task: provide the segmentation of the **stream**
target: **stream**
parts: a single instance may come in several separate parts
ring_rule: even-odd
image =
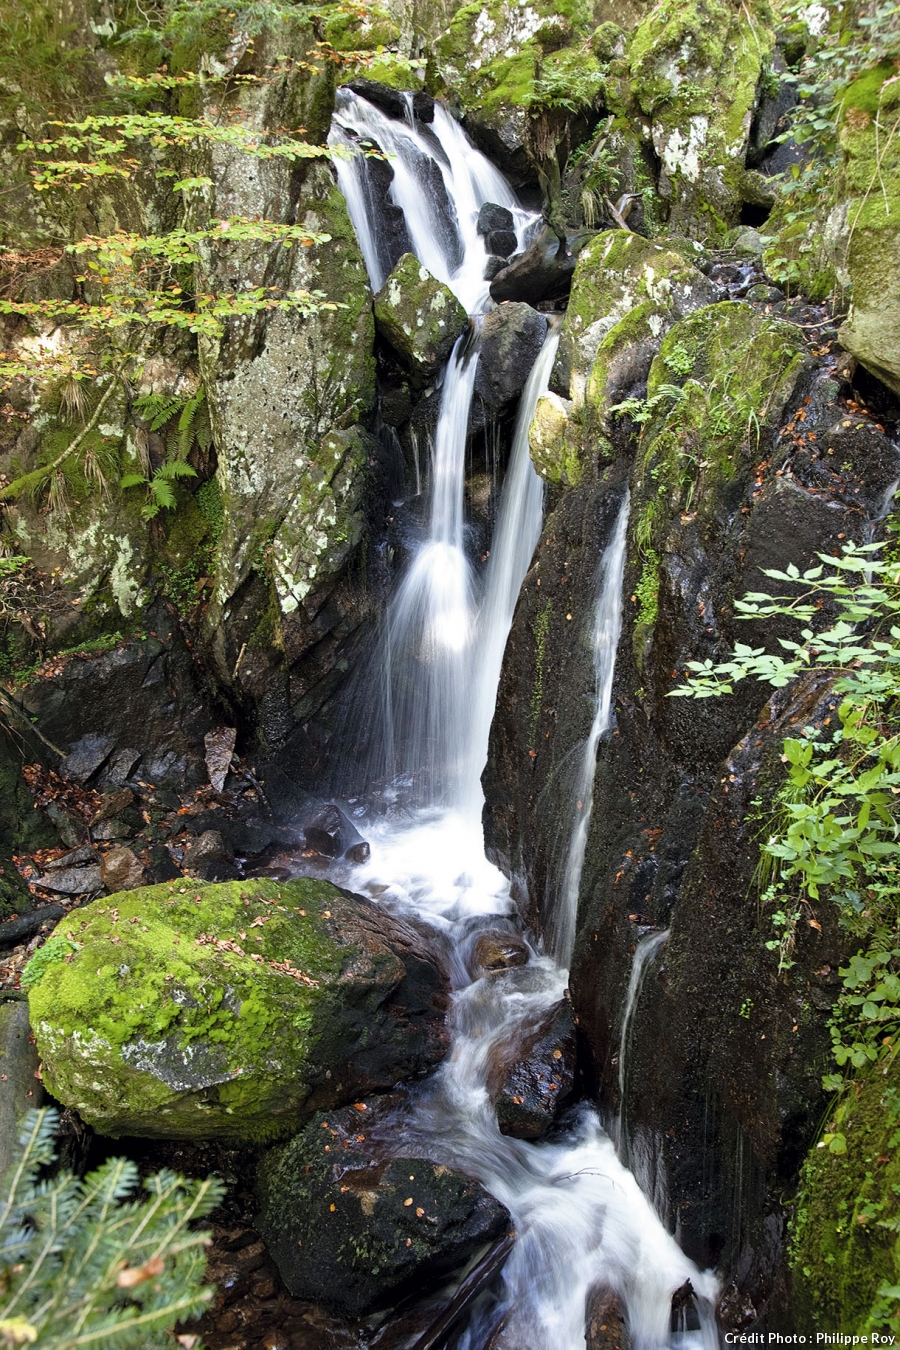
[[[466,958],[483,930],[521,927],[507,879],[484,856],[481,783],[503,654],[520,588],[541,532],[543,488],[529,460],[528,432],[538,400],[548,387],[558,339],[553,322],[522,396],[487,565],[477,580],[468,557],[464,497],[467,423],[477,367],[479,318],[491,305],[484,276],[485,248],[474,224],[481,204],[492,201],[513,211],[520,248],[539,223],[439,104],[432,126],[390,118],[349,90],[340,90],[330,142],[352,150],[373,142],[387,155],[394,174],[389,201],[402,216],[409,245],[432,274],[449,285],[472,317],[472,331],[458,340],[442,378],[441,404],[427,476],[428,510],[420,538],[388,609],[368,716],[378,728],[369,764],[361,765],[351,806],[372,847],[368,862],[334,878],[395,912],[429,925],[449,955],[453,991],[450,1053],[438,1073],[412,1091],[391,1145],[403,1152],[426,1156],[478,1179],[512,1214],[517,1240],[502,1272],[502,1292],[477,1299],[452,1343],[464,1350],[577,1350],[585,1344],[585,1308],[592,1290],[609,1291],[620,1299],[634,1349],[718,1345],[714,1308],[719,1286],[713,1273],[700,1271],[682,1252],[625,1164],[627,1138],[612,1139],[586,1104],[573,1109],[547,1141],[533,1143],[501,1134],[486,1084],[497,1048],[521,1039],[565,994],[591,806],[591,790],[598,745],[609,727],[614,658],[620,630],[628,498],[624,498],[597,571],[593,632],[596,710],[572,800],[568,850],[546,943],[530,943],[527,965],[471,979]],[[375,291],[393,267],[390,231],[374,209],[373,161],[358,153],[337,161],[337,170]],[[662,934],[639,947],[629,996],[634,1007],[646,965],[664,939]],[[690,1282],[694,1302],[672,1329],[672,1296]],[[619,1065],[623,1074],[630,1016],[626,1016]]]

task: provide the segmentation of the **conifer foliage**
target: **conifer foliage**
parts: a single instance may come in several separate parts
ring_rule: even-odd
[[[137,1166],[130,1160],[115,1157],[82,1179],[65,1170],[47,1172],[55,1157],[56,1111],[30,1111],[24,1120],[19,1151],[0,1191],[0,1347],[40,1346],[41,1350],[110,1350],[172,1348],[172,1326],[200,1315],[214,1291],[202,1285],[208,1234],[196,1228],[196,1221],[209,1213],[222,1198],[223,1188],[218,1180],[188,1181],[166,1169],[144,1180],[145,1197],[140,1197]],[[185,1335],[177,1340],[199,1350],[199,1339]]]

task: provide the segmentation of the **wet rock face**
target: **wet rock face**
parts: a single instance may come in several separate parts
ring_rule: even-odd
[[[524,302],[500,304],[486,316],[481,326],[478,364],[475,381],[475,390],[469,422],[470,433],[485,425],[487,421],[509,411],[521,394],[530,372],[546,337],[548,320]]]
[[[479,974],[489,974],[526,965],[529,958],[528,948],[522,938],[511,932],[489,930],[480,934],[472,946],[467,965],[473,978],[477,978]]]
[[[546,1012],[536,1025],[526,1029],[521,1038],[502,1047],[493,1066],[489,1090],[495,1103],[501,1133],[524,1139],[534,1139],[544,1134],[573,1090],[575,1062],[575,1024],[571,1003],[567,997]]]
[[[350,82],[348,86],[352,91],[376,106],[388,115],[399,120],[405,120],[410,105],[403,93],[376,81],[360,78]],[[429,123],[434,120],[434,99],[422,91],[418,91],[412,95],[410,102],[414,116],[422,122]]]
[[[370,857],[370,845],[362,837],[350,818],[336,805],[330,804],[318,811],[304,826],[304,831],[307,847],[313,849],[323,857],[334,858],[347,858],[350,862],[363,863]]]
[[[261,1162],[258,1186],[262,1211],[256,1220],[289,1290],[296,1296],[314,1298],[345,1314],[357,1317],[401,1298],[406,1292],[422,1293],[460,1267],[483,1245],[501,1236],[509,1227],[509,1213],[474,1181],[426,1159],[414,1157],[386,1159],[367,1137],[372,1110],[362,1101],[357,1106],[315,1117],[289,1144],[272,1149]]]
[[[446,1050],[444,976],[419,935],[372,905],[324,882],[251,880],[207,886],[182,878],[176,883],[130,891],[91,904],[63,922],[38,955],[30,996],[32,1022],[52,1092],[103,1133],[185,1138],[259,1138],[282,1134],[317,1105],[333,1105],[416,1074],[438,1061]]]
[[[540,909],[558,892],[570,833],[578,813],[569,771],[586,738],[596,700],[590,639],[597,564],[612,528],[627,475],[631,490],[629,540],[610,732],[600,743],[571,977],[573,1004],[608,1101],[617,1102],[620,1025],[635,946],[646,924],[670,928],[669,942],[646,982],[631,1027],[625,1104],[633,1160],[649,1187],[662,1178],[689,1254],[703,1266],[719,1262],[735,1276],[729,1308],[778,1299],[784,1236],[778,1189],[795,1185],[796,1169],[818,1121],[830,1045],[822,1029],[846,954],[823,914],[799,936],[795,971],[780,981],[768,942],[774,932],[753,888],[759,838],[751,801],[770,802],[781,776],[781,739],[793,729],[834,715],[825,687],[800,690],[759,718],[770,689],[745,681],[733,697],[702,702],[667,698],[689,660],[721,659],[736,640],[759,647],[795,633],[791,627],[734,622],[733,599],[761,586],[759,567],[812,566],[817,551],[834,552],[843,536],[861,540],[897,474],[897,452],[872,419],[855,414],[832,367],[816,372],[796,329],[766,320],[748,305],[724,303],[690,313],[663,335],[641,398],[654,398],[665,384],[687,388],[685,395],[664,394],[640,428],[612,420],[609,439],[595,438],[576,485],[558,494],[525,582],[507,649],[485,778],[487,846],[512,877],[528,877],[532,903]],[[555,395],[560,437],[573,421],[571,400]],[[591,411],[604,417],[610,396],[601,389]],[[719,402],[736,395],[739,416]],[[598,346],[588,388],[603,356]]]
[[[491,298],[498,302],[507,301],[523,301],[533,305],[540,302],[563,299],[569,292],[575,267],[576,254],[585,241],[584,235],[573,235],[567,241],[566,253],[560,255],[557,237],[546,228],[535,241],[492,280],[490,288]]]

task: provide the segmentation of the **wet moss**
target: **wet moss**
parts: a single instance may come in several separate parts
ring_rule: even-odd
[[[839,1327],[847,1333],[863,1334],[878,1330],[900,1331],[896,1297],[879,1295],[879,1288],[900,1285],[900,1068],[895,1058],[886,1069],[881,1063],[843,1094],[827,1123],[825,1141],[810,1151],[803,1169],[791,1232],[790,1261],[793,1272],[798,1322],[823,1331]]]
[[[336,994],[333,982],[353,954],[336,937],[327,921],[342,895],[327,883],[301,879],[285,883],[260,880],[209,885],[181,881],[119,894],[95,902],[64,921],[28,970],[31,1016],[50,1091],[102,1131],[170,1134],[183,1137],[223,1134],[257,1137],[276,1132],[307,1096],[323,1055],[342,1063],[343,1047],[331,1043]]]

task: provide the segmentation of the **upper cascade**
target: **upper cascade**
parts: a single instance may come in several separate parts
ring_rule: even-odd
[[[484,234],[479,232],[479,211],[488,202],[511,212],[517,250],[524,248],[540,217],[523,209],[502,174],[475,148],[443,105],[435,103],[433,123],[426,124],[414,115],[413,95],[405,95],[406,119],[393,118],[346,86],[339,90],[328,145],[347,153],[335,157],[338,181],[361,246],[373,291],[378,291],[402,254],[412,251],[431,274],[451,289],[469,314],[481,313],[491,304],[485,270],[488,257]]]

